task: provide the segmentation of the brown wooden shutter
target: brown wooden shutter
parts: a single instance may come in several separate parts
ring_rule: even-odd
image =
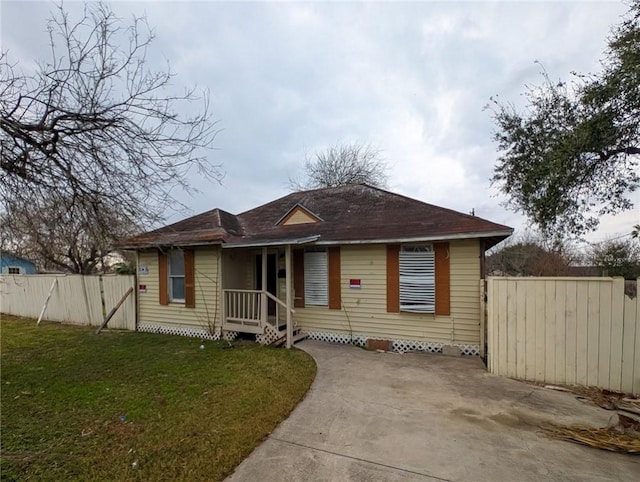
[[[163,251],[158,251],[158,263],[159,301],[160,305],[169,305],[168,290],[168,273],[167,269],[168,259],[167,255]]]
[[[387,245],[387,258],[386,262],[387,266],[387,312],[394,313],[400,313],[400,286],[399,263],[399,259],[400,245]]]
[[[304,249],[295,249],[293,252],[293,276],[294,298],[294,307],[303,308],[305,307],[304,291]]]
[[[185,308],[195,308],[195,258],[193,249],[186,249],[182,252],[184,253],[185,285]]]
[[[328,250],[328,277],[329,305],[329,309],[341,309],[341,270],[340,247],[330,247]]]
[[[450,254],[448,241],[441,243],[434,243],[435,261],[435,315],[450,315]]]

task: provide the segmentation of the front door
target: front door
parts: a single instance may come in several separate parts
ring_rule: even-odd
[[[267,254],[267,291],[277,297],[277,254]],[[262,255],[258,254],[256,257],[256,289],[262,290]],[[276,311],[275,302],[269,298],[268,303],[268,315],[275,315]]]

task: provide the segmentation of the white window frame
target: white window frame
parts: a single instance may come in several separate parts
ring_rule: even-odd
[[[185,303],[186,289],[185,283],[184,254],[183,250],[176,249],[169,252],[167,258],[168,289],[168,293],[169,301],[175,303]],[[174,279],[183,278],[183,294],[182,298],[174,298],[173,285]],[[173,271],[174,270],[172,261],[175,254],[179,254],[182,258],[182,274],[174,274]]]
[[[13,274],[11,275],[19,274],[17,275],[23,274],[22,272],[22,268],[18,266],[8,266],[7,269],[7,274]],[[17,270],[17,272],[12,272],[12,270]]]
[[[435,253],[431,244],[424,244],[420,245],[406,245],[401,246],[399,257],[400,289],[400,311],[418,313],[435,313]]]
[[[319,306],[328,307],[328,251],[325,249],[306,249],[304,253],[304,294],[305,306]]]

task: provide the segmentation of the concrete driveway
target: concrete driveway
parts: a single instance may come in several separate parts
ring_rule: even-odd
[[[548,438],[538,432],[538,427],[546,422],[605,426],[613,413],[579,401],[573,395],[536,387],[489,374],[477,358],[453,358],[436,355],[368,352],[357,347],[306,341],[297,345],[312,355],[318,363],[318,373],[310,391],[289,417],[242,463],[228,480],[235,481],[520,481],[557,480],[627,481],[640,480],[640,457],[612,453]]]

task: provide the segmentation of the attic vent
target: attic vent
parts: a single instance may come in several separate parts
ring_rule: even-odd
[[[275,225],[282,226],[288,225],[307,224],[311,224],[323,221],[323,220],[310,211],[299,204],[297,204],[287,212]]]

